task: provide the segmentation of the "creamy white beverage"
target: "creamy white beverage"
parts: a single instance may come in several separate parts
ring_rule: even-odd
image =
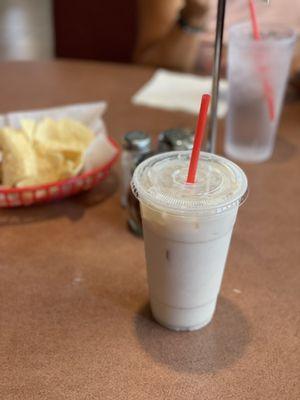
[[[132,182],[133,191],[138,196],[141,206],[151,308],[154,318],[163,325],[173,330],[192,330],[201,328],[210,322],[214,312],[223,274],[233,228],[239,206],[245,197],[247,189],[247,179],[242,170],[230,161],[215,155],[201,152],[196,184],[186,184],[186,180],[190,156],[190,152],[171,152],[152,157],[140,164],[135,171]]]

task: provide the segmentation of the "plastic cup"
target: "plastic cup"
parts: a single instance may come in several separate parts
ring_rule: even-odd
[[[272,156],[278,124],[280,117],[295,41],[295,33],[289,28],[283,26],[271,24],[261,25],[260,40],[253,39],[251,24],[242,24],[235,25],[230,29],[229,36],[228,63],[227,71],[229,86],[229,106],[226,124],[225,147],[226,155],[234,159],[247,162],[263,162]],[[273,119],[270,111],[270,101],[274,112]]]
[[[231,161],[209,153],[201,152],[197,175],[197,181],[193,184],[187,184],[186,180],[190,158],[190,151],[161,153],[146,160],[136,168],[132,181],[132,190],[140,201],[142,217],[148,280],[152,313],[154,317],[161,325],[174,330],[193,330],[201,328],[210,322],[213,316],[221,283],[232,232],[240,204],[244,201],[247,191],[247,178],[241,169]]]

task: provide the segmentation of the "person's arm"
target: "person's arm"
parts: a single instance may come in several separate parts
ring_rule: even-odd
[[[180,14],[183,20],[191,27],[200,28],[203,26],[203,22],[207,9],[207,1],[203,0],[188,0],[184,1],[176,0],[138,0],[138,36],[134,58],[134,62],[150,65],[158,66],[180,70],[189,71],[193,69],[199,45],[199,34],[188,32],[179,26],[178,20]]]

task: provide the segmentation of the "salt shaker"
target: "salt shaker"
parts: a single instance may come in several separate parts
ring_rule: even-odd
[[[133,170],[138,160],[141,156],[150,152],[151,146],[151,140],[150,136],[146,133],[142,131],[131,131],[126,133],[123,140],[123,149],[121,159],[122,176],[121,187],[121,205],[125,208],[127,205],[127,197]]]

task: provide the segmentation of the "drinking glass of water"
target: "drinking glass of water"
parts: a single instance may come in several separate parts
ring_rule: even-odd
[[[228,63],[229,98],[229,109],[226,123],[225,150],[226,155],[234,159],[246,162],[261,162],[270,158],[273,152],[276,133],[280,117],[296,36],[293,30],[280,25],[268,24],[261,26],[261,36],[260,40],[253,39],[250,23],[236,24],[230,29],[229,38]]]

